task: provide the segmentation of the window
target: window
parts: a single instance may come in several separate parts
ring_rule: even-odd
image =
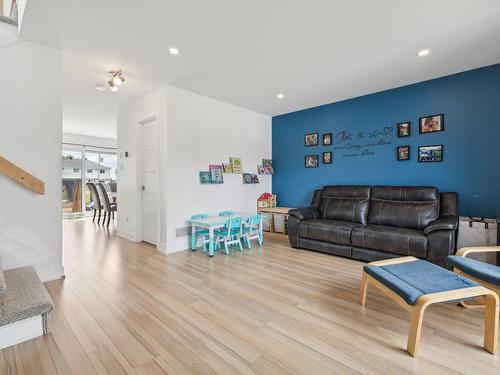
[[[116,192],[117,168],[117,157],[115,149],[99,149],[93,148],[83,145],[75,145],[63,144],[62,161],[62,173],[63,177],[62,182],[62,197],[63,215],[67,217],[80,216],[91,211],[92,203],[91,195],[86,184],[90,182],[98,183],[96,182],[109,183]]]

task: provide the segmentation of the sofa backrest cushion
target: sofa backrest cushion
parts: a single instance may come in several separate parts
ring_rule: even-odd
[[[391,226],[422,230],[430,223],[439,217],[439,193],[436,187],[426,187],[384,186],[373,186],[371,193],[368,217],[368,223],[370,224]]]
[[[339,186],[325,186],[322,192],[319,209],[321,219],[347,221],[355,223],[366,224],[367,220],[368,211],[371,187],[367,186],[337,185]]]

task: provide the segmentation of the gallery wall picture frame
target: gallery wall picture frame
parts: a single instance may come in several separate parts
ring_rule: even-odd
[[[224,182],[223,175],[223,166],[221,165],[209,165],[209,171],[211,175],[211,183],[214,184],[221,184]]]
[[[318,133],[309,133],[304,135],[304,146],[306,147],[317,146],[318,144]]]
[[[419,163],[442,162],[444,159],[444,145],[425,145],[418,147],[418,161]]]
[[[397,124],[397,136],[400,137],[409,137],[411,134],[411,122],[409,121],[405,122],[402,122]]]
[[[322,159],[323,164],[332,164],[332,152],[330,151],[326,151],[328,152],[323,152]]]
[[[317,168],[319,165],[319,156],[317,155],[307,155],[304,157],[305,167],[306,168]]]
[[[212,184],[212,177],[210,171],[200,171],[199,174],[200,183],[203,184]]]
[[[396,148],[396,152],[397,160],[400,161],[406,161],[410,160],[410,146],[408,145],[402,145],[404,146],[399,146]]]
[[[258,175],[256,174],[246,173],[242,173],[243,183],[244,184],[254,184],[259,183]]]
[[[332,133],[324,133],[322,139],[323,146],[328,146],[332,145]]]
[[[424,134],[444,131],[444,114],[435,114],[437,115],[432,115],[421,117],[419,119],[419,133]]]

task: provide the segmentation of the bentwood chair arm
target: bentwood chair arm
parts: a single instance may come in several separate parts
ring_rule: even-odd
[[[484,253],[488,252],[489,253],[496,252],[500,252],[500,246],[482,246],[478,247],[464,247],[457,251],[456,255],[459,256],[466,257],[468,254],[473,253]]]

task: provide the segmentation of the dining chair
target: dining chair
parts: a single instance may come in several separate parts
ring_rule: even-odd
[[[109,183],[102,183],[102,184],[105,189],[107,193],[111,193],[112,191]]]
[[[234,211],[222,211],[217,215],[222,216],[230,216],[235,214]]]
[[[237,245],[240,251],[243,251],[241,240],[242,230],[242,223],[241,218],[232,218],[227,220],[224,227],[217,232],[215,242],[217,250],[222,242],[224,245],[225,254],[229,254],[229,247],[233,245]]]
[[[257,239],[260,247],[263,243],[261,236],[261,232],[260,227],[262,222],[262,218],[260,214],[249,217],[242,227],[242,238],[246,243],[248,248],[251,249],[251,245],[250,240],[253,239]]]
[[[117,204],[115,203],[111,203],[109,199],[109,197],[105,188],[103,184],[101,183],[100,183],[96,185],[100,190],[100,195],[101,201],[103,205],[104,214],[103,225],[106,220],[106,213],[107,215],[107,221],[106,226],[109,227],[111,217],[112,213],[114,219],[114,214],[117,210]]]
[[[207,229],[198,229],[195,236],[191,236],[192,240],[192,244],[191,248],[194,249],[196,248],[196,244],[201,237],[203,241],[203,250],[206,251],[207,249],[207,245],[209,241],[209,230]],[[197,220],[206,218],[210,217],[208,216],[210,215],[203,213],[199,214],[195,214],[191,216],[191,220]]]
[[[98,193],[96,187],[94,183],[87,183],[87,186],[91,196],[92,202],[90,206],[90,208],[94,211],[93,218],[93,222],[95,222],[95,220],[97,212],[98,212],[98,224],[100,223],[101,215],[101,211],[103,207]]]

